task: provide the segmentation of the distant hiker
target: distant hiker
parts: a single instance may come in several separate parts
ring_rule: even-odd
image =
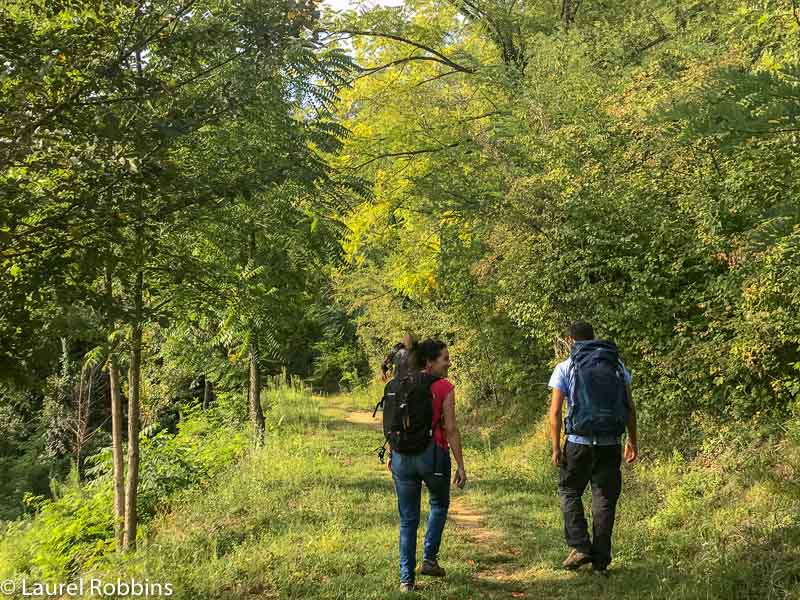
[[[402,379],[408,374],[409,368],[409,358],[414,342],[413,336],[408,332],[404,337],[402,342],[397,343],[388,354],[381,365],[382,377],[383,381],[389,380],[389,375],[393,370],[393,377],[396,379]]]
[[[387,386],[388,393],[384,400],[384,433],[391,451],[388,465],[395,483],[400,521],[400,540],[399,547],[401,592],[412,592],[415,586],[416,548],[420,511],[422,482],[427,486],[430,498],[430,510],[425,538],[421,575],[444,577],[445,571],[438,563],[438,554],[449,507],[451,463],[450,448],[458,466],[453,483],[462,489],[467,480],[463,461],[460,434],[456,423],[454,387],[446,378],[451,363],[447,347],[443,342],[429,339],[413,346],[412,353],[416,369],[405,379],[395,379],[396,386]]]
[[[569,328],[568,339],[571,348],[570,357],[556,366],[549,383],[552,393],[550,412],[550,425],[553,464],[560,467],[559,492],[566,543],[572,549],[562,566],[567,569],[576,569],[591,562],[596,573],[605,574],[612,557],[611,544],[616,506],[621,490],[621,459],[623,455],[628,464],[634,462],[638,456],[636,414],[630,388],[631,376],[620,359],[614,342],[596,340],[592,326],[584,322],[576,322]],[[582,503],[582,494],[590,481],[592,489],[593,532],[590,540]],[[563,451],[560,447],[562,408],[565,397],[567,401],[567,415],[564,422],[566,438]],[[620,439],[627,429],[628,438],[623,452]]]

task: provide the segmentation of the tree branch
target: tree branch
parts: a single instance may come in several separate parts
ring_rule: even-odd
[[[151,94],[142,94],[125,96],[121,96],[114,98],[105,97],[92,99],[81,102],[76,102],[74,106],[86,106],[109,105],[129,101],[141,101],[146,98],[153,99],[157,97],[161,94],[172,94],[177,90],[198,80],[208,75],[245,55],[253,49],[253,46],[242,50],[223,60],[200,71],[184,80],[178,82],[173,86],[168,89],[162,89],[161,93]]]
[[[449,66],[449,64],[444,62],[438,58],[429,56],[421,56],[415,55],[392,61],[383,65],[372,67],[358,67],[362,74],[355,78],[350,82],[369,76],[386,69],[413,61],[430,61]],[[462,71],[450,71],[451,73]]]
[[[433,77],[426,79],[416,84],[415,87],[419,87],[423,85],[445,77],[450,75],[459,73],[459,71],[453,70],[452,71],[448,71],[437,75]]]
[[[20,129],[20,130],[14,138],[14,143],[19,143],[24,137],[55,117],[67,108],[75,103],[83,94],[91,91],[89,83],[79,86],[63,101],[57,104],[44,115],[35,121]],[[176,14],[174,19],[159,27],[150,35],[127,51],[123,50],[117,58],[113,65],[109,65],[106,69],[112,69],[116,67],[121,63],[129,59],[134,53],[139,52],[162,31],[174,21],[178,19],[189,10],[196,0],[187,0],[187,3],[180,8]],[[138,19],[139,13],[138,9],[134,17],[131,29]]]
[[[430,153],[434,153],[461,145],[461,142],[455,142],[434,148],[424,148],[415,150],[391,153],[386,153],[376,156],[352,169],[354,170],[358,170],[372,163],[385,158],[407,157]]]
[[[379,37],[394,40],[415,47],[431,54],[438,58],[440,62],[449,66],[455,70],[466,73],[475,73],[476,69],[462,65],[453,61],[441,52],[417,42],[408,39],[398,35],[372,31],[350,30],[340,30],[334,33],[353,35]]]

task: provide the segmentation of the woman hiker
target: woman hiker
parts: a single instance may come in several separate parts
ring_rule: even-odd
[[[422,482],[427,486],[430,498],[430,508],[424,545],[423,560],[419,574],[443,578],[445,571],[438,563],[438,554],[449,507],[451,463],[450,454],[451,449],[457,465],[454,483],[459,489],[463,488],[467,480],[462,453],[460,434],[456,423],[454,385],[446,379],[451,362],[446,344],[437,340],[429,339],[413,346],[411,353],[415,369],[400,395],[394,417],[389,415],[388,437],[391,451],[388,467],[392,474],[397,496],[400,521],[400,572],[401,592],[413,592],[415,588],[416,544],[420,513]]]

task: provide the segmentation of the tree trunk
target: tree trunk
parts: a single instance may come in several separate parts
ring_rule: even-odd
[[[81,370],[77,393],[77,401],[73,400],[74,412],[74,422],[73,433],[75,438],[74,443],[75,463],[78,482],[83,482],[84,470],[83,446],[86,435],[88,416],[86,409],[84,395],[84,383],[86,370],[85,365]],[[73,399],[76,395],[73,390]]]
[[[204,377],[204,385],[203,406],[203,410],[207,410],[213,400],[213,394],[212,383],[205,374]]]
[[[261,445],[264,436],[265,426],[265,421],[260,399],[260,374],[258,358],[258,349],[255,332],[251,330],[250,335],[249,349],[250,367],[250,385],[249,389],[250,409],[250,416],[255,428],[255,435],[256,445]],[[250,262],[254,265],[256,258],[256,236],[255,227],[252,223],[250,229],[248,254]]]
[[[561,21],[568,29],[574,21],[581,3],[581,0],[562,0],[561,5]]]
[[[255,342],[251,341],[249,345],[250,365],[250,386],[249,390],[250,410],[251,419],[255,428],[255,434],[256,444],[260,446],[263,441],[265,426],[265,420],[260,399],[260,374],[257,351],[257,346]]]
[[[113,473],[114,506],[113,510],[115,538],[117,551],[122,551],[124,547],[125,529],[125,477],[123,443],[123,418],[121,384],[119,368],[114,348],[111,347],[107,364],[109,379],[112,427],[112,451]],[[112,274],[111,269],[107,266],[105,270],[105,289],[108,305],[109,314],[114,301]],[[109,330],[113,331],[116,325],[115,320],[109,316],[108,321]]]
[[[80,425],[80,443],[79,448],[80,452],[78,457],[77,464],[79,480],[83,483],[85,476],[85,462],[84,449],[94,435],[96,430],[90,433],[89,429],[91,422],[92,409],[93,405],[94,384],[98,375],[99,365],[94,363],[89,369],[87,389],[82,411],[82,419]]]
[[[125,521],[125,533],[123,547],[124,551],[135,550],[138,519],[136,502],[137,502],[139,459],[139,417],[142,334],[143,274],[140,269],[136,276],[134,291],[135,314],[131,342],[131,360],[129,374],[129,382],[130,386],[129,397],[128,426],[128,466],[126,492]]]
[[[128,459],[125,498],[125,522],[123,542],[123,551],[135,551],[138,520],[137,504],[139,471],[139,443],[140,413],[142,333],[144,319],[143,310],[144,279],[143,270],[145,260],[144,243],[144,222],[145,216],[143,200],[144,189],[140,187],[136,194],[137,205],[136,242],[135,255],[137,269],[133,289],[134,312],[131,336],[131,353],[129,369],[128,428]],[[141,81],[143,69],[141,51],[136,51],[136,66]]]
[[[111,391],[112,445],[114,492],[114,522],[115,536],[118,550],[122,550],[124,542],[125,510],[124,462],[122,427],[122,402],[119,372],[115,357],[111,355],[108,362],[108,368]]]

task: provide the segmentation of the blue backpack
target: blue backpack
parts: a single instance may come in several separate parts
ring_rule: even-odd
[[[571,398],[571,406],[565,421],[565,433],[589,437],[594,436],[619,436],[625,432],[629,411],[625,376],[617,347],[613,342],[600,340],[576,341],[571,351],[571,369],[574,377]]]

